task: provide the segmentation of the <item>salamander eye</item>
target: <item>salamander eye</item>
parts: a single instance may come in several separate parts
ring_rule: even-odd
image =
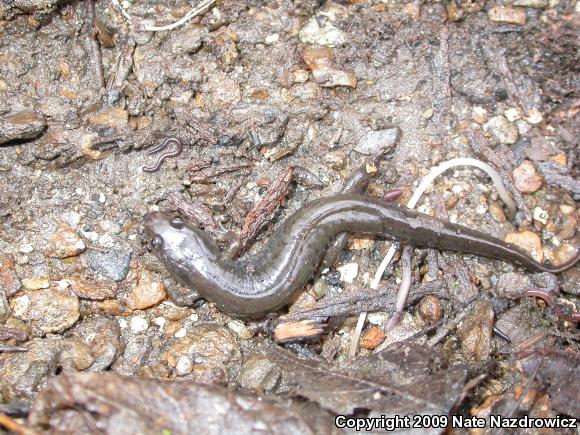
[[[183,219],[180,217],[175,217],[170,221],[170,225],[174,228],[178,229],[182,229],[184,226],[185,225]]]
[[[158,249],[162,247],[163,245],[163,238],[160,236],[155,236],[151,241],[151,245],[154,249]]]

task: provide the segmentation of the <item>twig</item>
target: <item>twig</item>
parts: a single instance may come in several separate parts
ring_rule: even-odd
[[[409,292],[411,285],[412,274],[411,259],[411,255],[414,247],[410,245],[406,245],[403,249],[401,257],[402,271],[402,280],[397,295],[395,312],[391,317],[385,327],[385,332],[394,328],[401,318]]]
[[[17,422],[12,418],[4,414],[0,414],[0,425],[11,431],[21,435],[36,435],[37,432]]]
[[[356,354],[358,346],[358,342],[367,316],[367,312],[362,312],[359,316],[357,323],[351,339],[351,344],[349,350],[349,357],[353,358]]]
[[[272,183],[267,192],[248,214],[244,221],[240,236],[240,251],[244,251],[248,246],[250,242],[270,219],[272,215],[286,195],[288,191],[293,178],[293,168],[289,167],[281,176]]]
[[[103,68],[102,57],[97,35],[97,29],[95,21],[95,9],[94,0],[87,0],[87,17],[88,21],[90,38],[89,39],[89,46],[93,59],[93,63],[101,88],[105,88],[106,86]]]
[[[141,27],[146,31],[154,32],[172,30],[184,24],[193,18],[204,13],[214,5],[216,0],[203,0],[200,4],[192,9],[179,20],[171,24],[163,26],[145,25]],[[127,13],[118,0],[111,0],[116,9],[118,9],[131,25],[134,25],[134,19]]]

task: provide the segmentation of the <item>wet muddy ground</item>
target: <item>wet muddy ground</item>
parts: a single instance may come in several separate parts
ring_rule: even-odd
[[[476,168],[456,167],[438,178],[417,209],[519,244],[538,260],[560,264],[579,253],[578,109],[579,101],[577,38],[580,11],[577,2],[550,0],[416,2],[346,1],[207,2],[209,9],[176,29],[153,32],[147,26],[172,24],[192,8],[188,2],[18,1],[0,3],[0,318],[4,352],[0,356],[0,392],[5,412],[30,429],[101,431],[138,427],[152,433],[165,428],[176,433],[192,431],[192,419],[213,414],[226,402],[230,417],[207,422],[208,431],[265,429],[274,432],[335,432],[334,415],[448,414],[485,417],[489,414],[578,417],[578,301],[580,277],[578,266],[557,277],[528,273],[506,262],[419,249],[413,256],[413,282],[418,291],[396,328],[383,333],[401,277],[400,265],[390,266],[377,293],[369,292],[371,280],[390,243],[383,239],[352,236],[337,265],[313,282],[284,310],[270,316],[267,322],[238,319],[199,299],[174,279],[146,248],[141,230],[144,213],[188,203],[209,215],[224,247],[241,232],[247,215],[289,169],[294,174],[263,227],[249,242],[243,257],[251,259],[279,223],[307,201],[336,193],[368,155],[385,152],[366,194],[380,198],[392,187],[403,190],[398,202],[406,203],[424,175],[441,162],[458,157],[480,158],[498,168],[519,208],[511,220],[488,177]],[[325,330],[308,339],[281,339],[274,326],[295,321],[318,322]],[[180,156],[165,159],[157,172],[146,171],[160,155],[147,152],[170,136],[184,145]],[[349,358],[352,336],[360,311],[369,311],[355,358]],[[156,383],[155,379],[197,382],[187,400],[181,383]],[[95,395],[109,398],[100,409],[91,408]],[[276,348],[272,341],[285,342],[286,351]]]

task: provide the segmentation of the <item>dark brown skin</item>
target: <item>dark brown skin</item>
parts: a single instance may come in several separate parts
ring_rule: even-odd
[[[173,275],[227,312],[253,317],[260,317],[287,304],[292,295],[306,284],[322,260],[329,244],[339,233],[346,232],[374,234],[397,239],[404,243],[447,250],[459,251],[514,262],[532,271],[558,273],[572,266],[580,259],[580,255],[568,263],[553,267],[538,263],[516,247],[484,233],[434,218],[398,205],[359,195],[340,194],[310,202],[287,218],[270,238],[265,247],[251,261],[229,260],[222,256],[216,243],[203,231],[189,225],[173,213],[157,212],[145,215],[145,235],[154,253]]]

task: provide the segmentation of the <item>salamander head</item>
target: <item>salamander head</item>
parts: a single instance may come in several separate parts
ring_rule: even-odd
[[[214,260],[218,255],[217,245],[211,240],[205,232],[189,224],[177,214],[168,212],[152,212],[145,215],[144,219],[145,237],[150,249],[169,269],[194,262],[198,260]]]

